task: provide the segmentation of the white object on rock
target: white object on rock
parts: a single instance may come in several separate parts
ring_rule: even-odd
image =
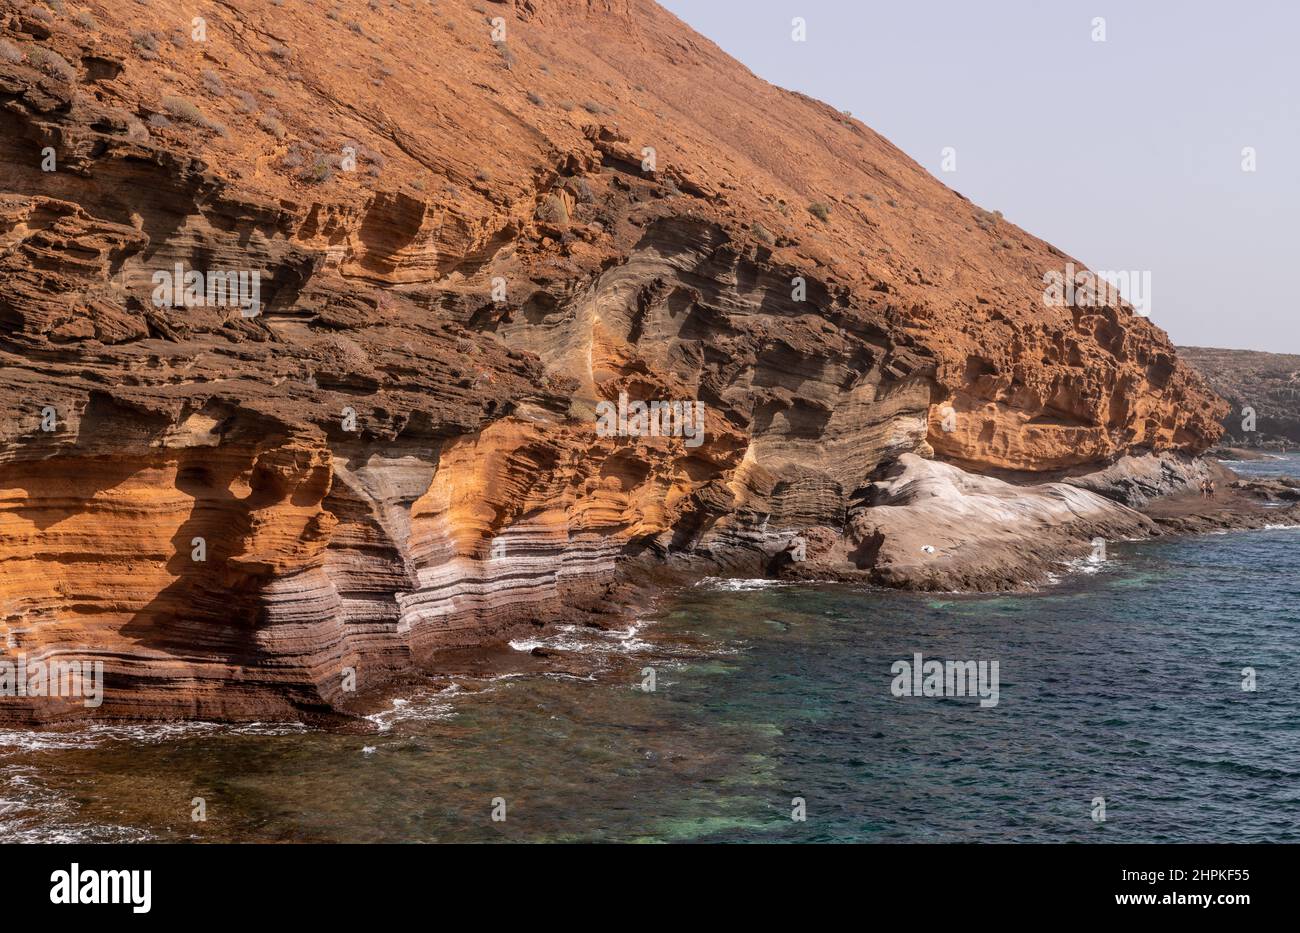
[[[921,545],[921,550],[926,553],[933,553],[936,549],[931,545]]]

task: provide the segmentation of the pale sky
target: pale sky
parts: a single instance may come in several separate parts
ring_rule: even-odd
[[[1151,318],[1179,344],[1300,352],[1300,158],[1300,1],[1232,2],[1161,0],[659,0],[663,5],[763,78],[845,109],[891,140],[947,185],[1099,270],[1151,271]],[[942,149],[957,149],[957,172],[941,172]],[[791,41],[792,18],[806,20],[807,42]],[[1256,172],[1242,171],[1244,146],[1256,151]],[[1104,17],[1106,42],[1092,41],[1096,17]]]

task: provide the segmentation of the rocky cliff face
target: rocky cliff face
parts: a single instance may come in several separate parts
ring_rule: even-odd
[[[1200,450],[1215,440],[1223,407],[1178,359],[1163,333],[1125,307],[1047,307],[1042,277],[1069,257],[943,186],[868,127],[816,101],[768,85],[648,0],[548,0],[342,3],[335,11],[302,0],[217,2],[200,11],[114,0],[78,5],[4,4],[0,68],[0,631],[9,654],[104,661],[104,705],[39,697],[0,697],[0,717],[45,720],[81,716],[262,718],[336,706],[361,689],[524,625],[600,607],[625,560],[762,561],[810,527],[852,537],[857,494],[878,465],[915,452],[978,470],[1054,471],[1103,462],[1131,450]],[[689,402],[656,437],[638,430],[637,401]]]
[[[1266,446],[1292,449],[1300,444],[1300,355],[1181,346],[1178,353],[1202,374],[1212,389],[1231,406],[1223,421],[1226,442],[1250,446]]]

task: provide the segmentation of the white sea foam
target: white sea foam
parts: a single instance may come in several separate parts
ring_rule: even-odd
[[[90,740],[87,732],[43,732],[20,730],[0,730],[0,749],[13,749],[21,752],[81,748],[96,744]]]
[[[391,701],[391,708],[365,717],[369,721],[373,723],[381,733],[390,731],[396,723],[411,721],[433,721],[450,719],[455,715],[454,698],[463,691],[458,684],[452,684],[438,691],[417,693],[408,698],[396,698]]]
[[[139,842],[151,840],[153,836],[144,830],[116,825],[97,825],[79,820],[74,801],[42,784],[36,766],[5,760],[0,770],[0,840],[36,843]],[[29,753],[99,748],[110,743],[123,742],[135,745],[152,745],[221,734],[266,736],[295,734],[308,730],[302,723],[263,723],[225,724],[210,722],[170,722],[137,724],[98,724],[70,729],[32,730],[10,729],[0,730],[0,759],[10,759]]]
[[[648,623],[643,620],[636,620],[626,629],[600,629],[583,627],[569,624],[556,626],[553,633],[539,637],[513,640],[508,643],[512,649],[523,652],[529,652],[536,648],[577,653],[632,654],[650,649],[654,646],[638,638],[638,634]]]
[[[696,582],[695,586],[707,586],[712,589],[733,592],[744,592],[791,585],[786,581],[763,578],[734,578],[706,577]]]
[[[511,640],[508,644],[514,650],[522,652],[530,652],[537,648],[575,652],[589,651],[592,647],[592,643],[578,639],[557,634],[545,637]]]
[[[1107,563],[1105,559],[1089,557],[1074,559],[1062,562],[1068,573],[1095,574],[1104,569]]]
[[[0,838],[7,842],[32,843],[139,842],[151,840],[151,835],[143,830],[128,827],[108,825],[98,826],[75,819],[76,807],[70,799],[50,789],[43,784],[35,767],[5,765],[0,783]]]
[[[1110,558],[1101,558],[1094,555],[1056,562],[1061,569],[1059,572],[1045,571],[1044,586],[1055,586],[1060,584],[1065,576],[1078,575],[1093,575],[1104,571],[1109,572],[1115,568],[1115,561]]]
[[[20,751],[39,751],[98,747],[108,742],[118,741],[139,744],[160,744],[190,738],[227,734],[267,736],[296,734],[306,731],[310,728],[300,722],[227,724],[203,721],[130,724],[97,724],[71,729],[55,729],[47,731],[12,729],[0,731],[0,749],[14,749]]]

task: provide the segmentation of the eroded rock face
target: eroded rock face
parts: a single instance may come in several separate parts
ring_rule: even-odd
[[[863,508],[855,510],[851,520],[852,537],[858,548],[849,556],[856,565],[872,568],[872,582],[941,591],[1004,589],[1006,579],[1020,579],[1027,585],[1039,582],[1055,569],[1063,548],[1074,542],[1081,559],[1104,560],[1104,542],[1147,535],[1154,524],[1142,514],[1085,488],[1060,482],[1021,487],[994,478],[969,474],[954,466],[904,454],[871,484]],[[1082,542],[1097,541],[1095,557]]]
[[[725,567],[814,553],[851,529],[867,480],[879,465],[916,452],[979,469],[1047,472],[1101,462],[1134,449],[1198,451],[1215,440],[1223,407],[1178,360],[1163,333],[1125,307],[1055,308],[1044,305],[1042,277],[1069,257],[944,187],[868,128],[818,102],[768,86],[650,1],[525,0],[487,5],[508,27],[504,43],[471,3],[382,2],[382,14],[350,25],[309,4],[252,0],[210,9],[202,42],[169,11],[113,0],[96,28],[5,7],[0,67],[0,626],[8,655],[102,659],[107,674],[102,707],[38,697],[0,697],[0,718],[151,717],[268,718],[345,704],[349,669],[362,690],[436,661],[438,651],[500,639],[515,628],[603,607],[622,562],[677,556]],[[700,443],[678,436],[606,436],[599,414],[621,398],[703,403]],[[203,275],[202,302],[176,302],[191,272]]]
[[[1179,353],[1204,376],[1208,383],[1231,407],[1223,420],[1224,443],[1292,449],[1300,443],[1300,355],[1195,347],[1179,347]]]

